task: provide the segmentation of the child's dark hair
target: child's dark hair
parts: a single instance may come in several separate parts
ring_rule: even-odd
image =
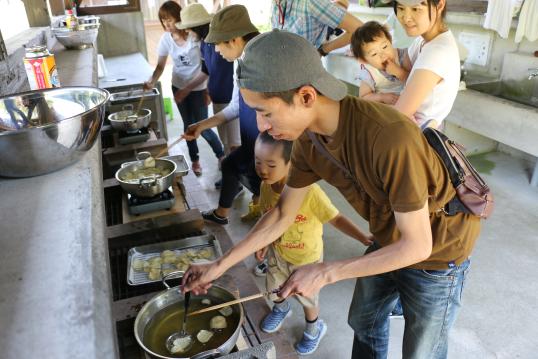
[[[177,21],[175,22],[180,22],[181,18],[180,13],[182,9],[180,5],[176,2],[171,0],[163,3],[159,9],[158,14],[159,19],[164,30],[165,28],[164,24],[162,20],[162,19],[167,17],[171,17],[175,19]]]
[[[432,6],[435,7],[439,6],[440,0],[424,0],[428,5],[428,11],[430,21],[431,19],[431,10]],[[441,19],[444,19],[446,15],[447,10],[447,6],[445,2],[445,6],[441,14]],[[393,1],[393,5],[394,13],[397,14],[397,10],[398,4],[397,0],[395,1]]]
[[[363,46],[368,43],[373,42],[377,38],[384,36],[392,43],[392,37],[387,27],[383,25],[376,21],[368,21],[354,31],[351,38],[351,47],[354,57],[364,60],[364,55]]]
[[[190,28],[191,32],[192,31],[198,35],[200,39],[204,40],[208,34],[209,32],[209,24],[210,23],[206,24]]]
[[[260,143],[272,145],[275,147],[280,145],[282,149],[282,157],[286,165],[290,161],[293,141],[283,140],[279,140],[274,138],[266,131],[259,133],[256,141],[260,141]]]

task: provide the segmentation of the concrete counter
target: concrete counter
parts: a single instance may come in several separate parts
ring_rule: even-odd
[[[0,178],[0,304],[0,348],[4,359],[33,358],[116,358],[116,347],[111,312],[108,261],[104,231],[104,223],[100,144],[96,143],[92,149],[77,163],[59,171],[38,177],[17,179]],[[92,48],[79,51],[55,51],[57,66],[62,85],[80,85],[95,86],[97,82],[96,51]]]

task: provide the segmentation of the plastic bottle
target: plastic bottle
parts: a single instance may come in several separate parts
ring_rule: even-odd
[[[69,9],[70,10],[65,10],[66,18],[66,27],[72,30],[76,30],[78,23],[78,21],[76,17],[73,13],[73,10]]]

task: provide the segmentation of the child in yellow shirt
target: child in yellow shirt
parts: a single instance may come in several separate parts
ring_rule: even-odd
[[[258,261],[262,261],[267,254],[268,260],[268,267],[266,279],[267,290],[271,291],[278,288],[284,283],[295,268],[308,264],[321,262],[323,257],[323,224],[327,222],[342,232],[369,246],[372,242],[361,230],[337,210],[323,191],[317,184],[312,184],[292,225],[280,238],[269,246],[257,252],[256,257]],[[283,140],[276,140],[264,131],[258,137],[255,147],[255,169],[262,181],[259,202],[263,214],[275,206],[286,183],[290,164],[292,142]],[[297,353],[301,355],[311,354],[316,350],[327,329],[327,325],[319,317],[319,302],[317,294],[313,299],[301,296],[296,297],[303,307],[306,321],[306,328],[302,338],[295,346]],[[261,324],[261,330],[270,333],[277,331],[287,317],[291,315],[291,308],[288,302],[274,295],[271,299],[274,303],[272,310],[263,320]]]

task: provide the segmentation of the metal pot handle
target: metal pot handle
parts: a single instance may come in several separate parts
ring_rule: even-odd
[[[126,123],[130,125],[134,124],[138,121],[138,117],[135,117],[135,115],[132,115],[128,116],[125,120]]]
[[[157,177],[155,176],[153,177],[149,177],[141,178],[139,181],[139,187],[146,188],[147,188],[151,186],[155,186],[157,182]]]
[[[173,271],[163,276],[162,281],[167,290],[171,288],[167,282],[166,281],[168,278],[169,280],[171,276],[172,277],[175,279],[178,278],[182,278],[185,272],[183,271]]]

